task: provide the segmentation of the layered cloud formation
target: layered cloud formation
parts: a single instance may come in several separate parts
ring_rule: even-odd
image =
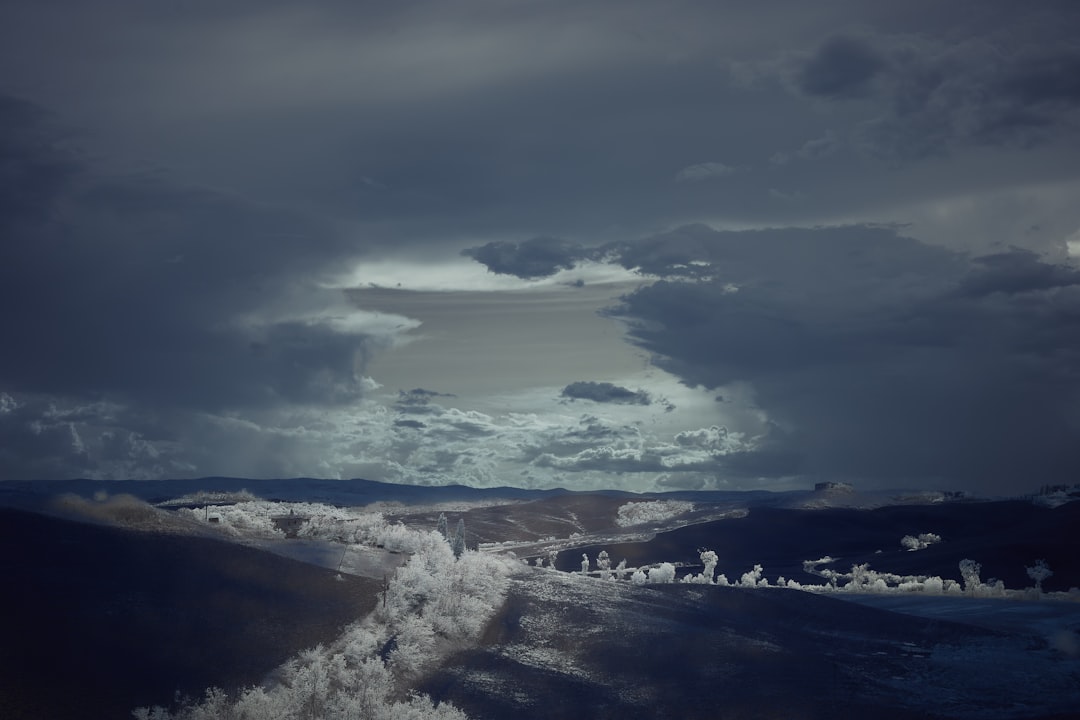
[[[687,383],[713,389],[744,382],[754,387],[756,402],[769,418],[773,429],[754,452],[717,460],[727,473],[869,478],[900,484],[932,476],[967,484],[1004,488],[1019,475],[1066,478],[1080,457],[1067,439],[1077,431],[1075,359],[1080,355],[1080,271],[1017,249],[976,257],[926,245],[888,228],[857,226],[835,228],[718,232],[703,226],[690,226],[642,241],[599,248],[601,255],[661,280],[627,295],[613,313],[631,322],[630,338]]]
[[[52,3],[13,0],[0,13],[0,478],[352,475],[404,481],[590,487],[803,487],[815,480],[1012,492],[1076,477],[1078,260],[1080,252],[1080,58],[1073,35],[1080,11],[1073,2],[919,1],[895,7],[845,0],[761,7],[681,1],[676,8],[644,2],[356,4],[333,0],[158,6],[127,0]]]

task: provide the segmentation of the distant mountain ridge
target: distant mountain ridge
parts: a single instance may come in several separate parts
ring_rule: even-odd
[[[151,503],[161,502],[200,491],[230,493],[246,490],[263,499],[317,502],[342,505],[361,505],[376,502],[399,502],[407,505],[492,499],[533,500],[569,494],[594,494],[631,499],[657,497],[703,501],[734,498],[746,500],[776,498],[809,494],[805,491],[772,492],[760,490],[744,491],[681,491],[638,493],[621,490],[572,490],[564,488],[534,489],[505,486],[493,487],[476,487],[461,485],[428,486],[390,483],[357,478],[344,480],[309,478],[260,479],[210,476],[191,479],[129,480],[99,480],[85,479],[0,482],[0,505],[4,504],[4,495],[55,495],[69,493],[89,497],[98,492],[113,494],[129,494]]]

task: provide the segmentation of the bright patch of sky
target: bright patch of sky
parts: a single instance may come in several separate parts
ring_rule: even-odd
[[[435,262],[393,258],[360,261],[354,269],[328,283],[329,287],[369,289],[387,289],[431,293],[471,292],[562,291],[568,286],[622,285],[629,289],[647,282],[648,278],[613,264],[586,261],[571,269],[564,269],[546,277],[525,279],[491,272],[472,259],[451,256]]]

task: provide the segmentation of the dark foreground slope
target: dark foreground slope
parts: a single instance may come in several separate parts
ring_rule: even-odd
[[[332,572],[245,547],[204,538],[146,533],[67,521],[0,508],[0,546],[3,550],[4,588],[0,604],[0,718],[44,718],[129,717],[134,706],[171,703],[175,693],[199,695],[210,685],[233,687],[256,683],[270,670],[300,649],[333,639],[344,625],[367,613],[374,605],[377,582],[355,577],[336,578]]]
[[[502,615],[489,627],[485,647],[453,657],[422,689],[437,698],[449,700],[475,718],[556,719],[562,718],[685,719],[798,718],[802,719],[869,718],[895,720],[922,718],[1066,717],[1080,705],[1080,660],[1059,652],[1038,638],[888,612],[792,590],[673,585],[641,587],[535,569],[530,577],[516,582]]]

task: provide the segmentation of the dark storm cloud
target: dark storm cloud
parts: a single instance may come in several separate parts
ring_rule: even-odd
[[[710,276],[708,265],[709,245],[712,240],[712,229],[705,225],[692,225],[682,227],[658,237],[647,238],[633,242],[614,243],[604,249],[606,254],[628,269],[635,269],[645,274],[669,278],[699,279]]]
[[[424,423],[416,420],[404,419],[399,419],[394,421],[393,425],[396,427],[409,428],[415,430],[422,430],[427,427]]]
[[[62,418],[56,418],[46,422],[42,420],[50,410],[46,405],[15,402],[10,395],[0,393],[0,477],[6,478],[61,477],[72,477],[79,476],[86,472],[86,466],[89,458],[81,439],[71,423]],[[6,398],[7,406],[3,404]]]
[[[407,391],[399,389],[395,407],[398,412],[410,414],[440,414],[445,411],[441,406],[432,402],[439,398],[455,398],[453,394],[440,393],[422,388],[416,388]]]
[[[845,147],[853,140],[866,153],[891,159],[932,154],[957,138],[990,137],[1006,119],[993,104],[1002,62],[969,49],[979,42],[1012,58],[1021,46],[1039,46],[1055,26],[1068,27],[1077,10],[1062,2],[1040,11],[999,2],[916,3],[899,10],[845,0],[806,5],[787,1],[767,12],[715,3],[686,3],[675,12],[645,1],[514,4],[416,2],[381,6],[321,0],[300,7],[278,2],[160,8],[132,2],[62,3],[82,33],[64,34],[41,4],[16,0],[0,43],[0,66],[32,68],[26,83],[134,156],[153,159],[196,181],[234,188],[251,198],[314,210],[337,220],[379,227],[367,242],[391,249],[474,236],[479,247],[492,238],[567,237],[598,243],[708,218],[775,223],[813,215],[812,223],[850,211],[851,192],[888,183],[860,166],[786,180],[758,170],[778,149],[790,154],[830,129]],[[484,245],[482,261],[495,271],[541,278],[566,265],[559,246]],[[1066,75],[1048,60],[1016,75],[1018,87],[1045,87],[1039,97],[1067,95]],[[809,183],[838,190],[810,203],[784,202]],[[51,40],[83,60],[77,82],[65,54],[47,51]],[[810,146],[806,155],[820,159],[830,146]],[[845,100],[863,92],[879,105]],[[906,188],[897,199],[920,193]]]
[[[519,243],[504,241],[493,241],[482,246],[465,249],[462,254],[479,262],[495,273],[512,275],[525,279],[533,279],[551,276],[564,269],[571,269],[578,262],[591,256],[590,252],[577,244],[566,240],[548,237],[537,237]]]
[[[565,398],[588,400],[599,403],[625,404],[636,405],[649,405],[652,401],[648,393],[640,390],[636,391],[607,382],[578,381],[565,386],[560,395]]]
[[[698,220],[741,226],[832,224],[853,216],[905,223],[918,203],[943,203],[939,228],[966,196],[988,206],[987,187],[1046,197],[1037,184],[1075,179],[1078,4],[913,0],[902,8],[850,0],[741,7],[731,3],[565,2],[356,3],[343,0],[169,3],[12,0],[0,5],[0,90],[33,99],[80,133],[78,144],[35,105],[0,97],[0,390],[19,400],[4,431],[38,433],[13,445],[31,453],[6,465],[30,474],[48,452],[63,467],[116,473],[137,465],[169,472],[308,474],[327,455],[313,450],[333,428],[277,416],[303,406],[340,412],[360,397],[366,358],[389,341],[350,314],[349,300],[321,284],[328,273],[353,271],[359,254],[423,264],[461,251],[495,272],[533,280],[604,257],[667,280],[627,300],[628,310],[654,319],[667,333],[637,335],[674,369],[708,383],[746,376],[781,423],[758,451],[724,460],[731,473],[776,475],[818,464],[845,416],[869,417],[859,402],[897,403],[899,417],[922,418],[914,403],[992,397],[1014,409],[1046,388],[1044,379],[977,392],[995,371],[1006,380],[1050,356],[1074,288],[1069,272],[1012,252],[978,261],[872,232],[867,243],[822,233],[759,236],[772,258],[695,226],[643,242],[620,241]],[[420,419],[447,437],[476,437],[485,425],[438,406],[438,396],[416,392],[398,401],[402,435],[421,436]],[[842,362],[875,367],[898,383],[910,375],[944,390],[885,394],[886,381],[854,372],[873,392],[863,395],[834,381]],[[1040,223],[1046,248],[1074,231],[1076,214],[1032,201],[1030,224]],[[982,241],[970,228],[998,226],[988,212],[975,223],[957,220],[957,244]],[[1054,422],[1030,410],[1033,422],[1003,421],[1031,448],[1030,428]],[[817,406],[826,407],[818,439],[809,436]],[[999,353],[995,344],[1036,348],[1027,354]],[[958,343],[962,361],[943,362]]]
[[[0,389],[17,397],[50,398],[56,411],[49,417],[46,402],[29,403],[5,418],[6,434],[35,432],[35,443],[17,442],[19,456],[40,459],[27,463],[12,457],[0,471],[7,477],[33,472],[67,475],[77,466],[90,473],[110,464],[121,469],[120,446],[135,442],[155,414],[175,421],[160,441],[183,429],[177,413],[238,412],[292,405],[342,405],[361,397],[360,372],[375,338],[337,321],[350,310],[343,299],[315,284],[350,248],[320,222],[205,189],[177,186],[151,176],[109,175],[94,171],[52,126],[48,115],[29,104],[7,98],[0,101],[0,230],[0,315],[5,351],[0,354]],[[55,414],[103,402],[127,408],[123,423],[98,415],[58,421]],[[78,458],[68,449],[70,433],[85,434]],[[42,442],[60,442],[55,452],[33,452]]]
[[[979,297],[997,293],[1012,294],[1041,291],[1080,285],[1080,273],[1074,268],[1045,262],[1035,253],[1024,250],[1013,250],[1005,253],[999,253],[975,258],[973,271],[958,285],[958,294],[971,297]]]
[[[0,248],[0,309],[8,351],[0,357],[0,376],[8,389],[75,396],[107,395],[120,399],[207,410],[265,405],[280,402],[346,403],[359,395],[357,371],[367,350],[364,335],[342,332],[318,318],[294,320],[267,309],[283,297],[298,296],[344,248],[331,232],[310,221],[205,190],[175,187],[152,178],[105,178],[77,168],[23,130],[25,110],[8,102],[3,122],[7,177],[13,177],[21,192],[5,194],[5,241]]]
[[[1018,251],[978,259],[922,244],[884,228],[854,227],[828,229],[715,232],[697,226],[672,233],[671,242],[683,251],[696,246],[699,260],[710,262],[711,281],[661,281],[628,295],[618,313],[634,322],[633,340],[656,355],[658,361],[690,383],[714,388],[738,381],[751,383],[757,402],[775,426],[760,450],[725,456],[721,461],[732,474],[794,475],[849,478],[875,485],[937,482],[993,491],[1024,485],[1027,478],[1054,480],[1072,477],[1080,467],[1080,451],[1073,440],[1080,425],[1076,402],[1080,395],[1080,274]],[[665,244],[666,235],[645,242],[646,249]]]
[[[295,206],[345,222],[378,225],[368,243],[387,249],[475,236],[477,246],[495,238],[576,237],[604,233],[596,241],[673,223],[716,207],[718,187],[728,208],[763,209],[770,204],[763,188],[738,182],[742,169],[788,143],[763,136],[760,116],[730,110],[748,100],[743,88],[733,87],[727,54],[769,56],[790,45],[778,36],[776,48],[729,23],[724,6],[691,2],[676,13],[647,2],[510,4],[417,2],[384,6],[317,0],[302,7],[278,2],[160,8],[127,1],[107,0],[90,8],[62,1],[70,25],[86,29],[80,33],[58,31],[52,14],[29,0],[14,0],[20,10],[0,16],[0,67],[32,67],[27,83],[39,99],[88,123],[104,145],[146,162],[158,162],[193,183],[228,187],[267,204]],[[539,277],[560,267],[542,254],[533,261],[513,256],[504,270]],[[804,104],[776,90],[762,99],[768,116],[782,115]],[[843,10],[827,6],[809,25],[830,27]],[[807,18],[769,24],[787,39]],[[802,128],[781,126],[782,139],[803,142]],[[76,83],[67,57],[84,59]],[[493,266],[500,267],[503,248],[488,248]],[[707,182],[671,182],[689,168],[683,179],[716,178]],[[726,167],[741,169],[732,177],[715,177]],[[66,54],[47,51],[63,41]]]
[[[1080,57],[1070,36],[1044,29],[1030,37],[1002,32],[946,44],[930,36],[872,35],[857,38],[841,36],[830,39],[796,71],[795,84],[802,93],[837,101],[863,97],[871,114],[853,128],[855,146],[867,153],[894,159],[939,155],[967,145],[1005,145],[1025,147],[1075,135],[1080,117],[1080,83],[1076,79],[1080,66]],[[1077,20],[1075,8],[1065,13]]]
[[[60,145],[58,131],[49,127],[49,118],[43,110],[29,103],[0,94],[0,213],[0,227],[8,229],[18,222],[43,221],[53,210],[51,200],[75,180],[79,173],[79,167],[74,153]]]
[[[456,399],[454,394],[438,392],[422,388],[415,388],[408,391],[400,391],[393,408],[400,414],[406,416],[425,416],[426,423],[405,416],[394,421],[394,427],[423,430],[426,441],[437,443],[454,442],[492,436],[495,432],[486,416],[463,412],[455,408],[447,408],[434,401],[438,399]]]
[[[0,478],[129,477],[159,477],[176,470],[167,446],[153,443],[153,421],[131,417],[123,408],[105,403],[70,404],[54,397],[19,394],[15,397],[0,391]],[[141,432],[129,428],[133,426],[141,428]]]
[[[489,424],[468,419],[467,415],[454,417],[452,415],[448,417],[444,416],[428,430],[427,436],[439,443],[448,442],[462,442],[494,436],[496,432]]]
[[[1019,59],[1000,84],[1002,91],[1022,102],[1044,106],[1064,105],[1073,106],[1080,105],[1080,51],[1073,47],[1065,47],[1054,52],[1041,48]]]
[[[844,98],[857,97],[866,93],[871,82],[886,66],[886,61],[879,52],[862,39],[849,36],[836,36],[824,42],[802,69],[797,78],[800,89],[807,94],[832,98]]]

